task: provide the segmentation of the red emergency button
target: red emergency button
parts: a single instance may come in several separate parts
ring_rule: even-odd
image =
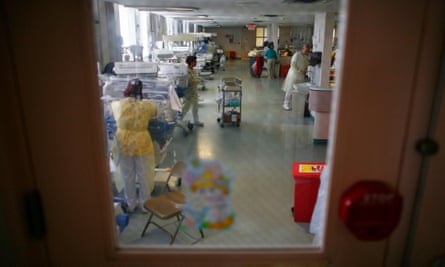
[[[360,240],[381,240],[387,238],[397,226],[399,222],[402,208],[402,199],[399,194],[385,183],[378,181],[361,181],[350,187],[342,196],[340,202],[339,214],[341,219],[348,229]]]

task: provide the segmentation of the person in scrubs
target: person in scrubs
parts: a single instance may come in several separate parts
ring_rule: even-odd
[[[205,125],[199,121],[198,108],[199,97],[198,94],[198,85],[200,81],[198,74],[194,69],[195,65],[196,67],[197,60],[196,56],[189,56],[185,59],[188,66],[187,70],[188,80],[188,86],[185,92],[184,97],[184,102],[182,110],[182,118],[184,118],[188,111],[192,108],[192,114],[195,127],[196,126],[202,127]]]
[[[150,197],[150,195],[154,188],[154,170],[155,164],[153,143],[148,129],[149,121],[156,116],[158,106],[154,103],[143,99],[142,89],[143,83],[138,79],[132,79],[129,83],[124,93],[125,98],[118,101],[111,102],[113,114],[117,123],[117,129],[115,137],[113,141],[113,156],[117,166],[120,168],[121,174],[124,181],[124,188],[125,198],[129,213],[134,212],[137,207],[141,212],[145,213],[148,211],[144,208],[144,204]],[[139,183],[139,194],[137,194],[137,183]]]
[[[199,48],[198,53],[207,53],[208,51],[208,41],[207,39],[205,40],[201,43],[201,47]]]
[[[276,63],[278,59],[276,51],[275,52],[273,43],[269,43],[268,48],[270,48],[266,51],[264,56],[267,61],[267,67],[269,74],[269,78],[272,79],[276,78],[276,74],[275,76],[276,70]]]
[[[311,51],[312,46],[310,44],[306,43],[300,51],[296,53],[292,56],[290,64],[290,68],[287,74],[285,81],[284,81],[282,89],[285,93],[283,108],[285,110],[291,110],[291,105],[293,85],[297,83],[301,83],[305,82],[305,77],[309,63],[308,56]]]

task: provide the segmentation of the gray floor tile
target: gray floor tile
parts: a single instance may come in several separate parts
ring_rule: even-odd
[[[294,182],[291,171],[293,161],[325,161],[326,145],[314,145],[312,140],[313,122],[311,118],[298,117],[293,111],[283,111],[282,106],[284,92],[280,89],[284,79],[254,78],[250,76],[247,61],[234,60],[226,62],[225,71],[216,72],[214,79],[205,82],[206,90],[200,91],[200,95],[204,100],[199,109],[200,118],[206,126],[197,128],[185,137],[181,129],[175,129],[173,141],[169,146],[166,158],[162,166],[172,166],[174,159],[183,160],[193,154],[205,159],[216,159],[235,172],[231,202],[236,214],[236,222],[231,230],[223,231],[206,232],[206,238],[194,246],[281,246],[311,244],[313,236],[307,232],[308,224],[294,222],[290,209],[293,205]],[[218,93],[217,87],[222,77],[238,77],[243,80],[242,87],[243,91],[241,119],[240,127],[227,125],[222,129],[216,119],[220,117],[216,100]],[[150,234],[140,238],[140,234],[149,215],[133,214],[129,225],[120,236],[120,243],[135,245],[168,245],[168,235],[153,229]],[[190,244],[181,232],[175,246]],[[191,114],[187,114],[186,119],[191,119]]]

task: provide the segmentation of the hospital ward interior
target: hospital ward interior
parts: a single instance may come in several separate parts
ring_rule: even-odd
[[[1,241],[0,266],[82,266],[305,267],[445,266],[445,205],[444,166],[445,119],[445,1],[301,0],[119,0],[23,1],[4,0],[0,9],[3,92],[0,170],[2,174],[0,223]]]
[[[322,232],[326,182],[322,182],[328,144],[332,94],[335,89],[335,77],[337,45],[337,3],[329,12],[317,13],[301,24],[253,23],[236,26],[215,26],[173,18],[166,13],[104,1],[104,8],[98,8],[96,16],[107,18],[108,28],[96,28],[96,36],[102,40],[97,44],[99,81],[104,114],[104,135],[107,139],[110,173],[116,218],[116,234],[121,245],[152,246],[291,246],[295,245],[318,246]],[[140,172],[137,167],[125,169],[124,154],[120,149],[126,141],[115,139],[129,133],[123,101],[136,88],[140,88],[142,101],[155,103],[156,113],[142,131],[149,131],[154,159],[150,166]],[[304,80],[292,81],[287,93],[292,96],[287,108],[282,105],[285,98],[284,84],[292,69],[292,60],[297,54],[305,58]],[[182,110],[194,85],[200,125],[195,120],[193,107],[184,114]],[[188,58],[195,59],[192,68],[197,81],[190,80]],[[274,50],[275,58],[266,58],[268,48]],[[133,175],[136,183],[131,185],[128,177]],[[301,53],[306,45],[308,53]],[[119,108],[112,103],[123,103]],[[140,144],[135,140],[136,151]]]

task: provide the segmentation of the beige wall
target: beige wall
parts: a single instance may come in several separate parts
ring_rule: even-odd
[[[279,46],[284,45],[290,45],[292,44],[291,39],[291,28],[290,26],[286,26],[284,27],[280,27],[279,30]]]
[[[279,32],[279,45],[287,45],[292,48],[297,49],[302,46],[306,42],[312,42],[313,29],[314,25],[304,25],[288,26],[284,26],[280,27]]]
[[[250,50],[255,47],[255,31],[250,31],[245,28],[241,27],[227,27],[223,28],[206,28],[206,32],[212,33],[216,33],[218,36],[211,39],[213,41],[224,49],[226,57],[229,58],[229,51],[235,51],[237,59],[247,59],[248,57],[247,55]]]
[[[255,47],[255,31],[250,31],[243,27],[234,27],[212,28],[205,28],[205,32],[216,33],[217,37],[212,38],[212,41],[221,46],[224,50],[227,58],[229,58],[229,51],[235,51],[237,59],[248,59],[247,53]],[[279,45],[297,46],[305,42],[312,42],[313,25],[301,25],[299,26],[281,26],[279,29]]]

